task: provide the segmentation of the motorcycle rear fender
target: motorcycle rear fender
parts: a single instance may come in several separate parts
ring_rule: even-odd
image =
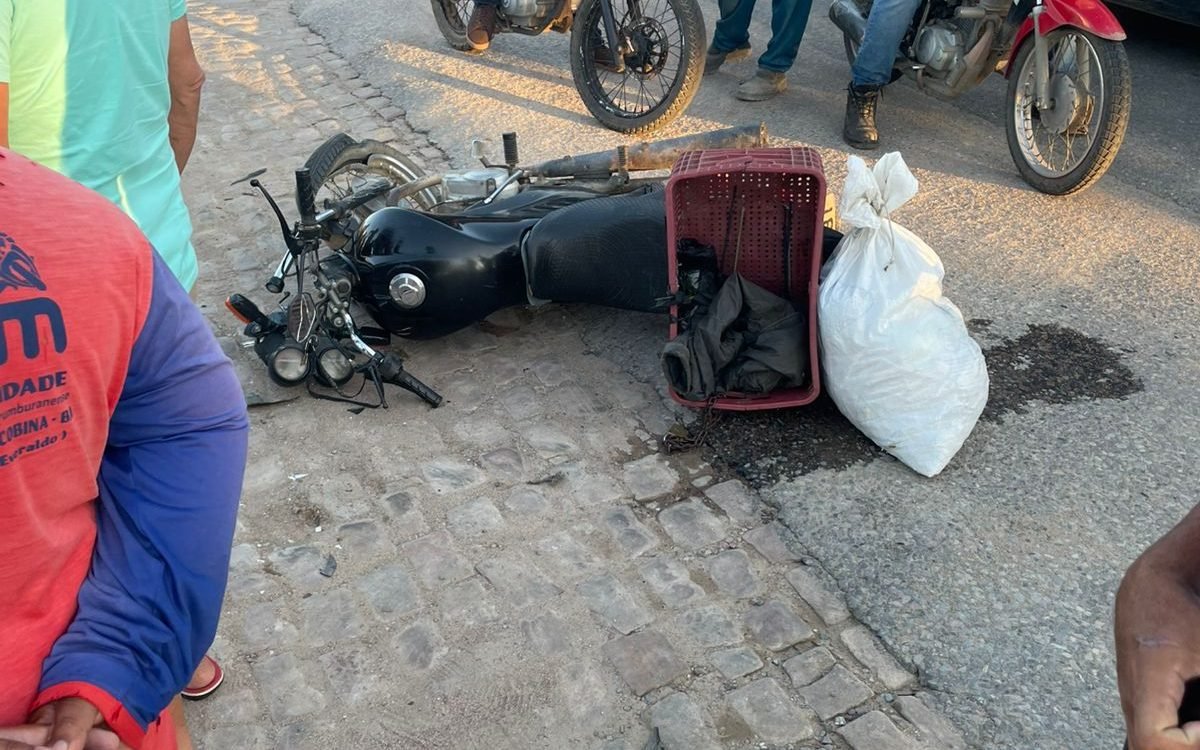
[[[1081,29],[1103,39],[1120,42],[1126,38],[1126,33],[1118,20],[1108,8],[1099,0],[1044,0],[1044,10],[1041,16],[1040,24],[1043,35],[1063,26]],[[1011,74],[1013,63],[1021,46],[1033,31],[1033,19],[1032,15],[1024,20],[1015,37],[1004,73],[1006,78]]]

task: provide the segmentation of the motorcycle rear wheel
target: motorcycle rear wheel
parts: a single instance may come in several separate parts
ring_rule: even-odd
[[[1008,111],[1004,124],[1010,153],[1022,177],[1037,190],[1052,195],[1064,195],[1087,189],[1104,174],[1112,163],[1124,138],[1131,108],[1131,76],[1127,56],[1122,43],[1102,39],[1080,29],[1064,27],[1048,33],[1050,96],[1057,101],[1054,109],[1043,112],[1036,106],[1034,38],[1027,38],[1015,58],[1010,76],[1006,100]],[[1069,103],[1069,109],[1059,109],[1063,103]]]
[[[431,0],[433,14],[438,27],[443,36],[452,48],[462,51],[474,51],[467,38],[466,33],[466,26],[472,11],[473,0]]]
[[[410,159],[389,145],[373,140],[357,141],[345,133],[339,133],[331,137],[314,151],[305,163],[309,171],[318,210],[325,206],[327,201],[341,200],[373,178],[386,178],[397,188],[425,176],[425,171]],[[432,187],[394,204],[384,195],[354,210],[352,214],[328,229],[330,234],[328,241],[335,249],[351,236],[360,222],[372,213],[389,205],[401,205],[423,210],[432,210],[440,200],[436,192]]]
[[[589,112],[606,127],[624,133],[648,132],[668,124],[683,113],[699,89],[703,70],[706,32],[701,11],[696,0],[657,0],[653,7],[665,9],[653,17],[643,10],[643,0],[611,0],[619,38],[630,47],[623,55],[625,70],[619,74],[604,64],[605,54],[613,54],[605,44],[600,0],[583,0],[574,16],[570,41],[571,69],[576,88]]]

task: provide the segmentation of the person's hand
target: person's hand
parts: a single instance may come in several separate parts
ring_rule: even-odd
[[[1187,681],[1200,676],[1200,593],[1169,565],[1157,563],[1153,548],[1128,570],[1118,592],[1115,613],[1115,630],[1118,682],[1122,708],[1125,715],[1130,750],[1200,750],[1200,722],[1192,720],[1180,727],[1178,713]]]
[[[0,750],[33,750],[38,747],[43,746],[49,736],[49,729],[45,726],[33,724],[0,728]]]
[[[103,727],[103,720],[98,709],[90,703],[80,698],[64,698],[41,707],[31,717],[32,724],[41,726],[47,734],[43,744],[51,750],[124,750],[123,746],[115,734]],[[1,744],[0,750],[6,750]]]

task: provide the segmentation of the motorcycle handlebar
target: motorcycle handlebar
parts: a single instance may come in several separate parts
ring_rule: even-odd
[[[389,183],[385,183],[359,194],[354,194],[340,201],[335,202],[332,206],[315,215],[314,219],[316,223],[322,223],[326,221],[342,218],[355,209],[378,197],[389,192],[393,186]]]
[[[385,355],[379,365],[379,375],[384,382],[388,382],[410,391],[427,402],[434,408],[440,405],[443,399],[437,392],[407,372],[399,358],[393,355]]]
[[[310,174],[310,170],[306,167],[301,167],[295,171],[296,191],[296,200],[302,224],[310,224],[314,223],[316,211],[315,202],[315,195]]]
[[[435,408],[439,406],[443,400],[442,396],[421,381],[411,375],[407,371],[401,370],[388,381],[413,393]]]

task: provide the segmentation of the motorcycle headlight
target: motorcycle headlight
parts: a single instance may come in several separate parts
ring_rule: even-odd
[[[267,364],[269,373],[276,381],[284,385],[294,385],[303,381],[309,374],[311,365],[309,355],[300,344],[292,339],[284,343],[269,356]]]
[[[316,370],[318,377],[327,384],[340,386],[349,381],[354,373],[354,367],[351,361],[331,340],[319,346],[316,353]]]

